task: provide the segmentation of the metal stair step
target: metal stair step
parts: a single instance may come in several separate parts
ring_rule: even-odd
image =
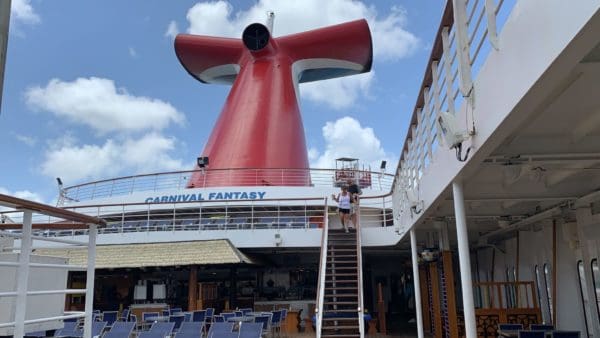
[[[329,326],[324,326],[323,325],[322,330],[330,330],[347,329],[359,329],[359,326],[357,325],[330,325],[332,326],[327,325]]]
[[[352,302],[346,301],[326,301],[322,303],[324,304],[323,305],[356,305],[359,303],[356,301],[350,301]]]
[[[358,317],[329,317],[327,318],[322,318],[322,321],[358,321]]]
[[[358,309],[335,309],[327,310],[327,309],[323,311],[324,315],[326,313],[358,313],[357,310]]]
[[[325,290],[355,290],[358,288],[356,287],[325,287]]]
[[[360,334],[345,334],[339,333],[341,334],[322,334],[321,337],[324,338],[351,338],[360,337]]]

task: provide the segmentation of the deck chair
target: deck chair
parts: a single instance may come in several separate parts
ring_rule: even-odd
[[[262,334],[263,327],[263,323],[243,323],[240,325],[239,332],[239,338],[260,338]]]
[[[103,321],[99,322],[92,322],[92,335],[91,333],[92,338],[101,336],[104,330],[107,326],[107,323]],[[83,330],[81,330],[81,336],[78,337],[83,337]]]
[[[104,338],[129,338],[131,335],[135,326],[135,322],[115,322],[111,328],[103,337]]]
[[[538,331],[540,330],[532,331],[523,330],[518,332],[518,338],[545,338],[545,331]]]
[[[118,311],[104,311],[102,315],[102,321],[106,322],[108,327],[111,327],[115,321],[116,322],[118,319]]]
[[[208,338],[239,338],[239,333],[237,332],[216,332],[211,336]]]
[[[554,338],[579,338],[581,337],[581,333],[578,331],[553,331],[552,336]]]
[[[153,323],[153,324],[148,332],[152,333],[156,333],[162,336],[163,337],[168,336],[166,335],[171,336],[175,326],[175,323],[169,322],[155,322],[157,323]]]
[[[193,311],[192,314],[192,322],[204,322],[206,317],[206,310],[199,310],[197,311]]]
[[[235,323],[218,322],[214,322],[216,323],[212,323],[212,324],[207,335],[208,338],[211,338],[216,333],[232,332],[234,324]]]
[[[498,326],[499,330],[522,330],[524,329],[522,324],[517,324],[500,323]]]
[[[64,322],[64,327],[55,331],[54,337],[68,337],[77,336],[79,330],[77,327],[77,323],[75,322]]]
[[[270,327],[270,316],[265,314],[265,315],[256,316],[255,319],[255,323],[260,323],[262,326],[262,330],[263,334],[265,334],[269,333]]]
[[[202,333],[204,328],[204,322],[183,322],[180,328],[179,327],[178,335],[179,335],[183,333],[188,334],[196,334],[198,335]]]
[[[271,320],[271,326],[272,336],[274,336],[276,331],[278,333],[278,337],[280,335],[281,327],[282,314],[282,310],[277,310],[279,311],[273,311],[273,314]]]
[[[553,331],[554,329],[554,325],[542,324],[531,324],[530,327],[531,330],[536,330],[549,331]]]

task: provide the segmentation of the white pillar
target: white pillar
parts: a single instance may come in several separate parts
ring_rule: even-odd
[[[422,309],[420,287],[420,283],[418,261],[418,257],[416,237],[415,230],[411,228],[410,232],[412,259],[413,276],[414,288],[415,306],[416,314],[416,319],[418,334],[418,338],[423,338],[424,336],[423,328]]]
[[[453,196],[455,212],[457,233],[460,272],[463,301],[465,326],[466,338],[477,338],[475,311],[474,307],[473,292],[469,247],[464,202],[462,182],[453,181]]]
[[[94,293],[95,264],[96,248],[97,225],[93,224],[89,226],[88,245],[88,255],[87,266],[86,287],[85,312],[84,333],[84,338],[92,338],[93,305]]]
[[[27,294],[28,286],[30,257],[32,242],[32,211],[26,210],[23,213],[23,219],[21,243],[20,247],[19,262],[17,273],[17,291],[14,322],[15,320],[14,337],[23,337],[25,333],[24,323],[26,319]]]

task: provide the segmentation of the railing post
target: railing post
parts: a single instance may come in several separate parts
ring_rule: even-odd
[[[465,0],[452,0],[453,4],[455,39],[455,44],[459,63],[458,64],[460,83],[459,87],[463,96],[466,97],[470,96],[473,86],[471,70],[470,53],[470,46],[468,36],[467,11],[466,9],[467,5]]]
[[[411,229],[410,233],[412,260],[413,275],[414,291],[415,302],[416,318],[418,338],[424,338],[422,309],[420,289],[420,279],[418,261],[418,256],[417,243],[416,238],[415,229]]]
[[[452,61],[452,56],[450,50],[449,27],[445,26],[447,27],[443,27],[441,35],[442,37],[443,53],[442,55],[444,63],[444,72],[447,100],[446,100],[448,111],[453,115],[455,115],[454,96],[453,84]],[[436,126],[437,129],[437,123]]]
[[[382,198],[383,212],[383,227],[385,227],[387,226],[387,222],[386,213],[387,213],[386,208],[385,197]]]
[[[454,181],[452,185],[453,189],[453,196],[456,222],[459,260],[464,312],[465,330],[466,338],[477,338],[475,310],[474,307],[472,278],[468,237],[463,190],[462,182]]]
[[[493,48],[497,50],[499,49],[499,45],[497,33],[496,22],[496,7],[493,0],[485,0],[484,6],[485,6],[486,17],[488,37],[491,44]]]
[[[19,256],[19,265],[17,271],[17,283],[15,311],[14,320],[15,324],[14,331],[14,337],[23,337],[25,334],[25,330],[24,323],[26,319],[27,292],[28,286],[32,240],[32,211],[28,210],[23,210],[23,221],[21,241],[21,246]]]
[[[84,331],[84,338],[92,338],[92,322],[94,291],[95,266],[97,225],[93,224],[89,224],[88,249],[87,267],[86,284],[85,314]]]
[[[135,177],[133,177],[132,182],[131,189],[130,193],[133,193],[135,189]]]
[[[440,74],[439,73],[439,61],[433,61],[431,70],[432,74],[433,94],[434,104],[433,108],[433,112],[434,121],[437,121],[440,115],[441,107],[441,91],[439,83]],[[438,143],[440,142],[441,138],[441,131],[438,125],[440,125],[436,122],[433,127],[429,123],[427,127],[428,128],[428,139],[429,151],[430,159],[433,159],[432,154],[433,133],[435,132]],[[450,98],[447,93],[447,100],[451,99]],[[429,121],[426,117],[424,121]],[[434,128],[436,130],[429,130]]]

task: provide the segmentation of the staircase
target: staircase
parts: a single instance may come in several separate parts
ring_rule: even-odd
[[[351,230],[348,234],[342,229],[328,230],[322,245],[322,259],[321,274],[323,274],[319,287],[322,294],[317,302],[320,313],[318,317],[321,321],[317,328],[317,337],[328,338],[328,337],[345,338],[355,337],[360,338],[364,337],[364,323],[358,319],[363,317],[362,306],[362,278],[360,248],[356,230]]]

